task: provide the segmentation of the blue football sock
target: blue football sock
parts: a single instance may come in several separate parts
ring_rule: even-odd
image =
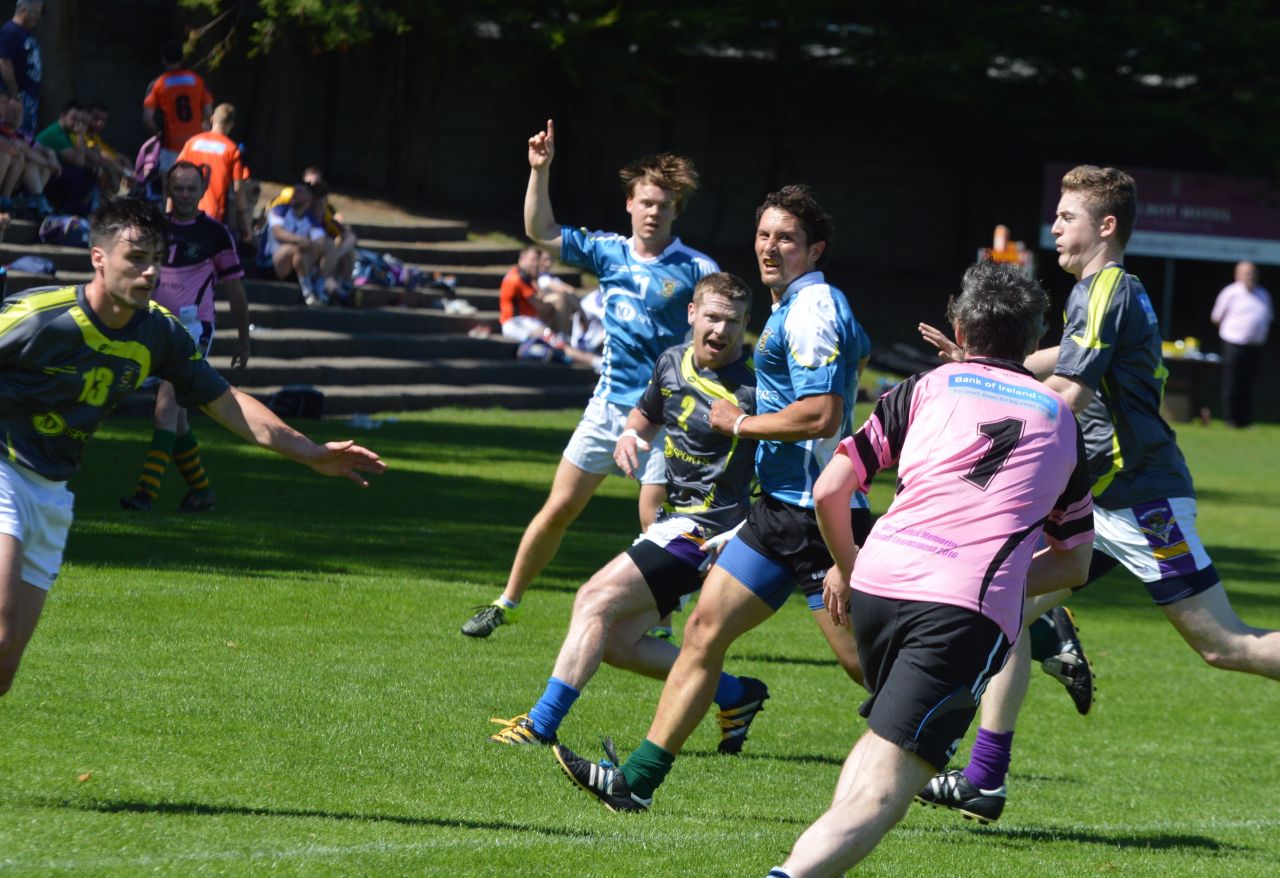
[[[742,700],[746,693],[745,688],[740,679],[722,671],[714,698],[714,702],[722,708],[736,703]]]
[[[543,694],[528,714],[536,732],[544,738],[549,738],[555,735],[559,726],[580,694],[577,689],[554,677],[550,677]]]

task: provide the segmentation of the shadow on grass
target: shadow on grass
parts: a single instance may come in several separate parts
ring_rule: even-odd
[[[715,751],[687,749],[680,752],[682,757],[688,757],[709,758],[723,761],[727,758],[750,761],[784,762],[788,763],[842,766],[847,754],[837,757],[822,755],[800,754],[778,754],[743,752],[729,758]]]
[[[1023,841],[1035,843],[1064,841],[1124,848],[1138,848],[1146,850],[1195,849],[1215,852],[1242,853],[1248,849],[1244,846],[1229,844],[1206,836],[1178,833],[1090,830],[1031,826],[987,826],[973,828],[974,832],[982,834],[990,841]]]
[[[322,478],[272,455],[225,438],[201,450],[218,494],[218,509],[195,517],[171,512],[184,489],[176,471],[169,471],[155,513],[124,514],[116,500],[131,491],[145,445],[128,436],[99,436],[91,447],[91,458],[72,484],[77,496],[77,515],[67,552],[72,563],[118,567],[141,566],[164,570],[189,570],[197,567],[265,574],[382,572],[448,581],[491,583],[504,581],[524,528],[542,504],[566,436],[561,430],[510,430],[406,424],[395,443],[387,430],[368,440],[383,455],[429,456],[433,464],[453,453],[473,466],[478,459],[492,466],[492,478],[478,479],[472,474],[391,469],[364,491],[342,480]],[[573,590],[629,543],[636,530],[636,504],[632,497],[596,496],[568,533],[559,554],[537,586]],[[523,481],[503,481],[504,464],[489,454],[500,440],[525,468],[531,463],[541,466]]]
[[[769,664],[800,665],[804,666],[825,667],[838,666],[838,661],[834,658],[819,658],[770,654],[741,653],[733,655],[733,661],[754,662]]]
[[[307,809],[273,808],[232,805],[217,805],[193,802],[151,802],[132,800],[107,800],[80,802],[64,800],[45,800],[41,806],[90,812],[107,813],[151,814],[165,816],[220,816],[277,817],[379,823],[391,823],[413,827],[431,827],[506,832],[528,832],[545,835],[575,838],[592,838],[594,833],[562,827],[540,827],[500,821],[478,821],[454,818],[417,817],[394,814],[375,814]]]

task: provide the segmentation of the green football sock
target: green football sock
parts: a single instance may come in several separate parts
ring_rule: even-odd
[[[632,753],[621,767],[621,772],[632,792],[637,796],[644,799],[652,797],[654,791],[664,780],[674,763],[675,756],[647,739]]]
[[[189,430],[176,440],[173,452],[174,461],[190,489],[195,492],[207,492],[210,488],[210,483],[200,458],[199,445],[193,431]]]
[[[175,431],[153,430],[153,435],[135,490],[137,494],[147,494],[153,500],[157,498],[163,477],[171,458],[177,437]]]

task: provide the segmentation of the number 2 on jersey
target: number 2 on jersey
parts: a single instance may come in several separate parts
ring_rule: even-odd
[[[1020,440],[1025,426],[1025,421],[1015,418],[1007,418],[977,425],[977,431],[991,440],[989,448],[962,478],[979,489],[985,491],[994,476],[1002,469],[1010,455]]]
[[[696,408],[696,400],[694,396],[690,394],[686,394],[681,401],[681,412],[677,419],[677,424],[682,431],[687,431],[687,423],[688,419]]]

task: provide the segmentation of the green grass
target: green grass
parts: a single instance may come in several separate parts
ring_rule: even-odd
[[[551,876],[764,875],[829,801],[841,761],[864,726],[855,713],[861,698],[831,659],[804,606],[796,600],[734,647],[729,668],[768,680],[774,694],[741,759],[715,757],[714,721],[699,728],[649,815],[612,815],[569,786],[546,751],[485,744],[489,717],[523,713],[541,691],[566,624],[574,588],[629,541],[635,526],[634,487],[609,479],[528,601],[520,623],[478,642],[457,633],[472,606],[494,598],[524,526],[541,501],[576,413],[442,412],[408,418],[357,436],[385,456],[392,470],[367,491],[320,477],[241,444],[206,421],[199,428],[219,498],[217,511],[194,519],[167,511],[126,517],[115,502],[131,489],[149,428],[140,422],[112,421],[92,443],[85,468],[73,483],[79,505],[65,565],[11,695],[0,701],[0,875],[490,875]],[[1078,719],[1060,687],[1037,673],[1016,743],[1009,807],[998,825],[980,829],[947,813],[914,808],[857,873],[875,876],[1265,876],[1280,862],[1280,692],[1271,681],[1211,670],[1183,645],[1133,579],[1114,574],[1073,602],[1100,679],[1101,699],[1091,717]],[[1201,530],[1242,616],[1255,625],[1280,627],[1280,554],[1275,536],[1280,495],[1274,460],[1280,428],[1265,426],[1245,433],[1186,427],[1181,436],[1201,492]],[[566,743],[590,754],[605,733],[625,752],[642,740],[659,692],[658,684],[604,668],[560,731]],[[159,507],[171,511],[182,493],[171,470]],[[319,439],[349,434],[340,422],[311,425]],[[872,500],[882,510],[892,483],[886,478]]]

